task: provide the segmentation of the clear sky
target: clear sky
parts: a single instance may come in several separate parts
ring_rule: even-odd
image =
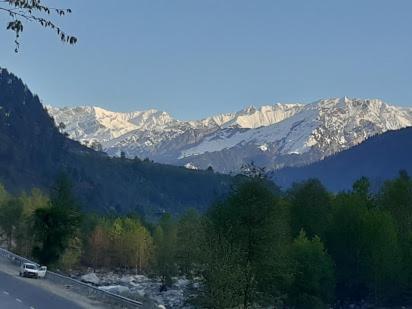
[[[0,66],[5,67],[19,76],[48,104],[59,106],[74,105],[96,105],[116,111],[128,111],[155,108],[167,111],[179,119],[201,118],[212,114],[238,110],[248,105],[260,105],[281,102],[311,102],[321,98],[344,96],[366,98],[380,98],[392,104],[412,106],[412,0],[153,0],[59,0],[42,0],[49,5],[72,8],[72,15],[59,20],[65,30],[78,36],[79,42],[74,48],[61,44],[52,32],[42,30],[35,25],[25,25],[20,54],[14,54],[13,35],[0,30]],[[6,25],[6,17],[0,15],[0,24]]]

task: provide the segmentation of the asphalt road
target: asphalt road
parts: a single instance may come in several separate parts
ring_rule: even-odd
[[[16,275],[15,277],[0,271],[0,309],[75,309],[82,308],[74,303],[64,298],[60,297],[45,290],[28,283],[27,280],[42,280],[38,279],[20,278]]]

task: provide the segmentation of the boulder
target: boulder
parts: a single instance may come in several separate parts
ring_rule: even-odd
[[[80,277],[80,280],[86,283],[90,283],[94,285],[99,285],[100,281],[100,280],[95,273],[89,273],[84,275]]]
[[[113,285],[109,286],[102,286],[98,288],[104,291],[110,292],[112,293],[121,295],[122,294],[129,293],[130,291],[128,287],[120,285]]]

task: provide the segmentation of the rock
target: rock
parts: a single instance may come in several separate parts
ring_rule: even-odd
[[[104,291],[110,292],[112,293],[121,295],[122,294],[129,293],[130,291],[128,287],[120,285],[113,285],[109,286],[102,286],[98,288]]]
[[[99,285],[100,281],[100,280],[95,273],[89,273],[84,275],[80,277],[80,280],[86,283],[90,283],[94,285]]]
[[[134,279],[133,276],[129,275],[125,275],[121,277],[119,281],[122,283],[130,284]]]

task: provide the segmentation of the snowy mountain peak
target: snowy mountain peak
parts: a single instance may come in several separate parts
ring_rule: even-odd
[[[251,106],[241,111],[236,113],[231,120],[225,123],[224,127],[254,128],[271,125],[279,122],[293,115],[297,112],[300,111],[303,106],[302,104],[278,104],[261,106],[260,108],[256,108]]]
[[[277,104],[258,107],[249,106],[237,112],[216,115],[201,120],[181,121],[175,119],[165,112],[156,110],[141,111],[126,113],[113,112],[97,107],[48,108],[49,112],[55,119],[56,123],[63,122],[70,137],[87,144],[91,141],[98,141],[109,154],[118,155],[122,150],[129,156],[149,157],[155,161],[182,165],[189,164],[203,169],[211,166],[217,171],[229,172],[238,169],[243,163],[254,160],[257,164],[270,168],[306,164],[351,147],[374,135],[387,131],[412,126],[412,109],[388,105],[379,99],[360,99],[345,97],[324,99],[308,104]]]

